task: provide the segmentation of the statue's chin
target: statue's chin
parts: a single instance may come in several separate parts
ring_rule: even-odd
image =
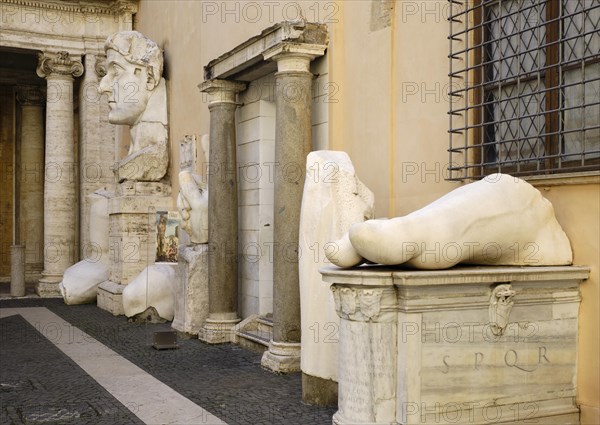
[[[141,114],[133,113],[125,113],[124,111],[116,109],[112,109],[109,113],[108,119],[111,124],[120,125],[127,125],[132,126],[136,124]]]

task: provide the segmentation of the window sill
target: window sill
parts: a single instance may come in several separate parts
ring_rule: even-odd
[[[556,186],[577,185],[600,184],[600,171],[589,171],[591,172],[571,173],[558,174],[550,175],[528,176],[521,178],[534,186]]]

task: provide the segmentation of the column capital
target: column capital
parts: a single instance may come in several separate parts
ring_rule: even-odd
[[[46,90],[44,87],[36,85],[18,85],[16,88],[16,98],[20,105],[25,106],[44,106],[46,102]]]
[[[106,67],[106,55],[102,55],[98,54],[100,55],[95,55],[95,61],[94,66],[95,72],[98,78],[101,79],[105,76],[107,72]]]
[[[264,60],[276,60],[278,67],[278,72],[309,72],[310,66],[310,62],[317,57],[324,55],[327,45],[299,43],[282,42],[266,50],[263,54]]]
[[[217,79],[207,80],[197,86],[200,90],[200,91],[209,95],[209,106],[219,103],[227,103],[236,104],[236,94],[245,90],[247,86],[246,83],[241,82]]]
[[[71,58],[68,52],[64,51],[60,51],[55,54],[39,53],[38,60],[37,75],[43,78],[47,78],[53,76],[65,76],[78,77],[82,75],[85,70],[80,58]]]

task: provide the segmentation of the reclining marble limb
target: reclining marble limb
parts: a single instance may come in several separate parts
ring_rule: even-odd
[[[107,94],[109,105],[109,122],[113,124],[121,124],[130,126],[131,142],[128,155],[116,165],[115,172],[118,183],[125,180],[138,181],[159,181],[165,176],[168,166],[168,132],[166,87],[165,80],[161,77],[163,66],[163,53],[153,41],[136,31],[123,31],[111,35],[104,44],[107,57],[106,74],[102,79],[98,89],[101,94]]]
[[[572,264],[572,252],[568,238],[555,217],[552,205],[538,190],[523,180],[504,174],[493,174],[481,180],[458,188],[423,208],[405,216],[386,220],[371,220],[353,225],[347,234],[338,243],[338,252],[326,252],[328,260],[341,267],[352,267],[367,261],[387,265],[405,265],[420,269],[445,269],[460,263],[480,265],[522,265],[535,266]]]
[[[104,190],[99,190],[87,196],[90,200],[90,218],[89,222],[90,242],[84,251],[87,258],[73,265],[66,270],[59,287],[65,303],[69,305],[91,303],[96,300],[98,285],[109,278],[109,223],[108,204],[111,193]]]
[[[179,175],[180,191],[177,200],[177,206],[182,219],[182,227],[188,234],[192,243],[197,244],[208,243],[208,189],[205,182],[198,176],[189,171],[181,171]]]

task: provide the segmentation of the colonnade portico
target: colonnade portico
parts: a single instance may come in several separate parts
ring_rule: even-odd
[[[44,188],[44,267],[37,291],[41,295],[59,295],[58,285],[66,268],[78,261],[78,235],[76,226],[77,220],[77,211],[74,207],[77,203],[77,169],[75,161],[73,110],[73,79],[82,75],[84,70],[80,57],[71,57],[68,52],[62,51],[55,54],[40,54],[37,74],[47,79],[45,166],[47,170]],[[55,170],[48,170],[51,165]],[[54,173],[49,178],[49,172]]]
[[[115,179],[111,169],[115,161],[115,127],[107,123],[108,101],[97,93],[98,73],[104,54],[104,42],[109,35],[121,30],[130,30],[137,7],[138,0],[57,2],[53,0],[0,0],[2,11],[2,37],[0,49],[7,60],[0,63],[0,81],[17,100],[16,124],[5,140],[18,155],[9,159],[6,169],[15,183],[9,194],[16,208],[10,212],[2,211],[2,220],[13,224],[2,240],[1,253],[6,251],[6,245],[24,250],[27,282],[37,282],[36,291],[41,296],[58,296],[60,282],[66,268],[78,261],[80,256],[98,254],[94,248],[89,249],[88,224],[85,219],[89,211],[88,195],[99,189],[111,190]],[[27,98],[34,91],[28,86],[47,86],[47,97]],[[0,279],[8,281],[7,269],[3,269]],[[36,68],[35,56],[39,51],[41,56]],[[45,132],[43,111],[46,107]]]

